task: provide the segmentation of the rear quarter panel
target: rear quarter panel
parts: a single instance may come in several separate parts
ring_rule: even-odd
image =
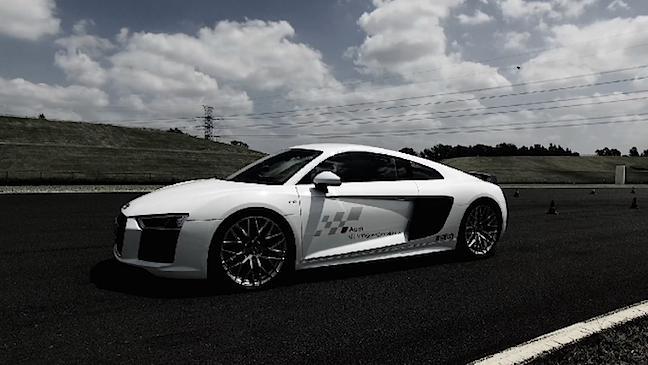
[[[441,232],[444,233],[453,233],[456,237],[463,217],[467,208],[478,199],[483,198],[488,198],[496,202],[501,210],[503,223],[502,234],[506,228],[507,216],[507,207],[505,198],[500,187],[496,185],[479,179],[456,170],[456,173],[448,174],[444,174],[444,180],[433,180],[417,181],[420,196],[450,196],[454,198],[453,206]]]

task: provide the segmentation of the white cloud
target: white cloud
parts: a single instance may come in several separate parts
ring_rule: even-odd
[[[361,16],[358,22],[367,35],[363,43],[357,49],[355,64],[365,72],[379,75],[387,73],[400,75],[405,81],[439,80],[437,87],[441,89],[453,89],[500,85],[509,83],[493,68],[479,63],[463,61],[458,54],[447,54],[447,41],[444,30],[439,21],[448,16],[451,9],[460,4],[460,0],[451,0],[430,2],[424,1],[394,0],[396,1],[374,1],[376,9]]]
[[[0,77],[0,106],[9,113],[21,115],[35,115],[37,111],[44,112],[48,117],[61,118],[71,118],[79,121],[82,117],[89,118],[95,115],[93,111],[107,106],[109,102],[108,95],[102,90],[75,85],[66,87],[56,85],[36,84],[20,78],[8,80]]]
[[[531,35],[529,32],[519,32],[511,31],[513,32],[508,32],[499,36],[504,40],[504,47],[508,49],[517,49],[515,50],[525,49]]]
[[[571,18],[575,18],[581,16],[585,12],[586,8],[591,6],[598,2],[598,0],[552,0],[553,9],[564,17]]]
[[[457,16],[458,19],[461,24],[473,25],[481,24],[493,21],[493,17],[479,10],[477,10],[474,15],[470,16],[471,15],[461,14]]]
[[[500,0],[499,3],[503,16],[508,19],[521,19],[533,17],[541,18],[547,18],[553,20],[557,20],[565,18],[575,18],[580,16],[585,12],[586,8],[595,4],[599,0],[562,0],[540,1],[516,0]]]
[[[617,18],[599,21],[582,27],[570,24],[551,27],[547,42],[554,47],[539,54],[522,65],[521,77],[525,80],[541,79],[568,76],[619,68],[629,67],[641,64],[648,56],[648,48],[637,46],[643,43],[642,33],[648,26],[648,16],[641,16],[634,18]]]
[[[84,19],[73,26],[73,34],[57,39],[55,43],[59,48],[54,57],[54,63],[63,70],[72,83],[93,88],[100,87],[109,93],[112,103],[103,110],[109,115],[135,113],[139,115],[196,115],[202,104],[216,105],[216,113],[251,112],[254,104],[247,94],[251,91],[272,92],[287,91],[293,98],[306,100],[320,93],[323,88],[335,91],[344,89],[331,74],[320,53],[307,45],[293,41],[294,29],[286,22],[269,22],[250,20],[242,22],[222,21],[213,26],[200,29],[196,35],[142,32],[132,33],[124,27],[115,37],[115,42],[87,33],[94,22]],[[115,114],[111,110],[120,110]]]
[[[247,95],[247,91],[301,90],[326,87],[339,87],[338,82],[332,77],[319,52],[304,44],[291,41],[295,30],[286,22],[269,22],[250,20],[241,23],[229,21],[218,22],[213,28],[204,27],[194,36],[181,33],[174,34],[141,32],[130,34],[127,29],[122,29],[117,37],[121,48],[108,58],[112,66],[108,72],[111,84],[121,96],[136,95],[154,109],[195,108],[201,104],[217,104],[219,112],[252,111],[252,104]]]
[[[95,86],[101,86],[106,82],[107,78],[106,73],[99,63],[96,62],[87,55],[83,53],[73,53],[57,52],[55,55],[55,64],[63,69],[69,79],[84,85]]]
[[[500,0],[499,3],[503,14],[505,18],[513,18],[511,19],[523,18],[531,16],[542,16],[552,11],[552,5],[548,2],[518,0]]]
[[[623,0],[612,0],[607,7],[608,10],[614,11],[622,9],[629,10],[630,8],[628,4]]]
[[[87,28],[93,21],[83,20],[76,23],[73,28],[75,34],[63,38],[57,39],[55,43],[63,49],[56,52],[55,57],[55,64],[64,71],[69,80],[85,85],[92,86],[102,86],[107,80],[107,73],[96,59],[102,57],[105,52],[112,50],[114,46],[109,40],[99,37],[86,34]]]
[[[91,19],[83,19],[81,20],[76,22],[73,26],[73,32],[77,34],[87,34],[89,29],[90,28],[95,26],[95,22]]]
[[[243,84],[248,88],[260,90],[272,90],[282,88],[296,88],[322,86],[333,81],[326,66],[322,61],[320,53],[304,44],[294,42],[290,40],[294,35],[294,30],[286,21],[270,22],[252,20],[241,23],[228,21],[219,22],[214,28],[202,28],[197,35],[153,33],[135,33],[129,37],[124,50],[113,59],[118,67],[120,62],[134,54],[139,54],[179,64],[192,66],[204,73],[214,77],[221,81]]]
[[[60,20],[55,15],[56,5],[54,0],[0,0],[0,35],[33,41],[47,35],[53,35],[59,32],[60,28]]]

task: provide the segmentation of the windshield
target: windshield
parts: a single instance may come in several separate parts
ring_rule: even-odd
[[[255,183],[273,185],[282,185],[307,164],[323,152],[319,151],[302,149],[291,149],[289,150],[269,157],[263,160],[251,165],[243,170],[229,177],[227,180],[238,182]]]

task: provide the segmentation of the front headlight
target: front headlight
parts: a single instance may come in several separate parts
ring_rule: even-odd
[[[141,229],[175,230],[179,230],[188,216],[188,214],[163,214],[161,215],[153,215],[136,217],[137,222]]]

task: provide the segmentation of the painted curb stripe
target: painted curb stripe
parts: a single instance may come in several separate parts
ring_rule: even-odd
[[[581,322],[572,325],[538,337],[522,344],[507,349],[499,353],[482,358],[471,363],[472,365],[513,364],[520,364],[527,363],[536,358],[549,352],[555,351],[569,344],[574,343],[587,337],[605,330],[625,323],[643,316],[648,316],[648,300]]]

